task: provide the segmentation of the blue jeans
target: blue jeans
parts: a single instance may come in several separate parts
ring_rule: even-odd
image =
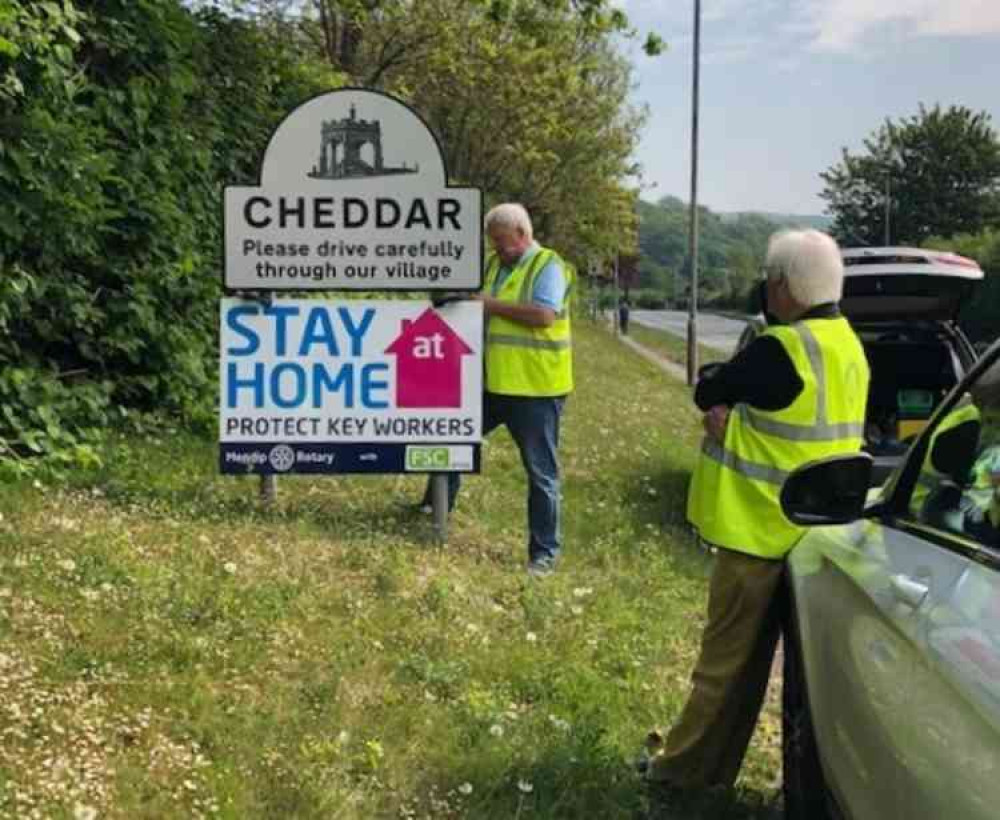
[[[501,395],[485,392],[483,404],[483,436],[487,435],[502,424],[506,426],[518,448],[528,479],[528,500],[529,560],[535,563],[553,565],[561,549],[560,518],[560,483],[557,451],[560,419],[566,397],[539,398]],[[460,486],[460,473],[448,473],[448,494],[449,510],[454,508]],[[431,504],[431,484],[429,480],[422,503]]]

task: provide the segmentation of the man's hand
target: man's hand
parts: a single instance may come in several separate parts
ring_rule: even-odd
[[[717,405],[712,407],[704,414],[703,421],[703,426],[707,435],[716,440],[720,444],[724,442],[726,425],[729,413],[729,408],[723,405]]]

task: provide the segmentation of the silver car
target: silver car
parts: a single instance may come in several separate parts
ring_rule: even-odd
[[[874,456],[873,484],[882,484],[899,460],[911,438],[923,429],[933,410],[971,367],[977,355],[957,324],[960,307],[972,298],[985,275],[976,261],[945,251],[901,247],[844,249],[842,253],[845,267],[844,290],[841,309],[862,341],[871,370],[871,384],[867,410],[865,450]]]
[[[843,817],[852,820],[994,820],[1000,816],[1000,346],[993,345],[946,397],[881,490],[867,491],[873,458],[866,454],[834,458],[803,467],[788,478],[781,493],[786,516],[809,528],[788,557],[791,623],[785,643],[784,714],[785,809],[787,818],[806,820]]]

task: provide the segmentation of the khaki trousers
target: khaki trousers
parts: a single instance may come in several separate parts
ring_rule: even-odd
[[[784,561],[762,559],[719,548],[709,587],[708,618],[696,667],[692,675],[693,689],[681,714],[667,736],[662,752],[653,759],[649,775],[651,780],[664,781],[682,788],[697,788],[718,785],[732,786],[736,779],[763,703],[776,646],[785,617],[785,594],[782,580]]]

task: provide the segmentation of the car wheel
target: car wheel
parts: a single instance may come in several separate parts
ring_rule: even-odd
[[[782,690],[782,730],[784,807],[786,820],[834,820],[835,815],[830,812],[828,792],[820,763],[814,730],[808,704],[800,649],[795,634],[786,634],[784,642],[784,674]]]

